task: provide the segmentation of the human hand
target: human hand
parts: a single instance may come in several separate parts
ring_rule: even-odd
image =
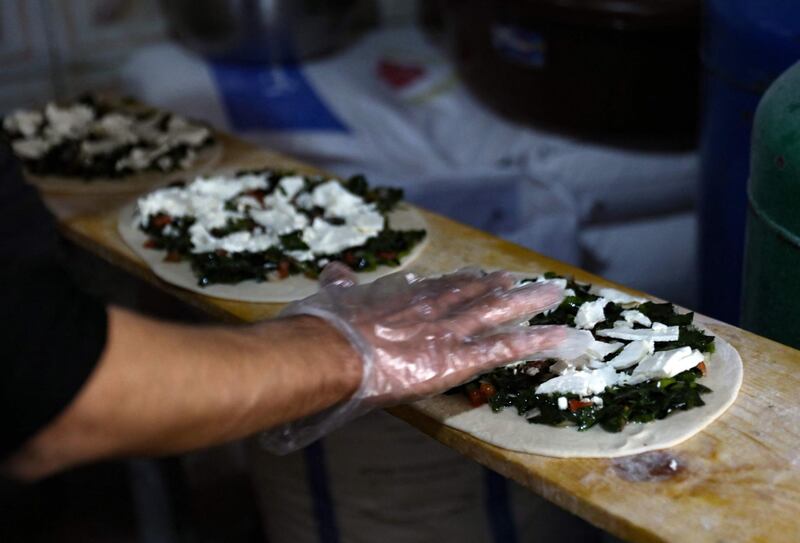
[[[584,352],[592,338],[590,333],[559,326],[518,326],[536,314],[557,306],[563,298],[563,289],[551,283],[534,283],[518,286],[516,277],[506,272],[484,273],[472,268],[434,278],[426,278],[403,272],[390,275],[366,285],[357,285],[353,272],[341,264],[334,263],[325,268],[320,279],[321,287],[318,293],[287,306],[280,316],[309,315],[321,318],[341,332],[360,356],[363,367],[361,385],[350,399],[324,412],[264,434],[262,440],[266,447],[277,452],[287,452],[306,445],[339,425],[374,408],[404,403],[442,392],[502,364],[524,359],[573,358]]]

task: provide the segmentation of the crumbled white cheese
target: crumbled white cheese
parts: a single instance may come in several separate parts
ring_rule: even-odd
[[[302,239],[315,254],[323,255],[336,254],[348,248],[364,244],[372,235],[377,234],[379,230],[369,233],[363,232],[350,225],[333,225],[321,218],[316,218],[311,225],[303,230]]]
[[[536,394],[550,394],[554,393],[567,394],[573,393],[582,397],[601,393],[608,387],[616,385],[619,380],[619,376],[612,366],[598,369],[578,370],[567,370],[561,375],[555,377],[543,383],[536,388]]]
[[[558,407],[561,410],[566,410],[568,407],[568,401],[566,397],[560,396],[557,401]]]
[[[35,135],[44,121],[44,117],[39,111],[31,110],[15,110],[3,119],[3,126],[6,131],[13,133],[18,133],[27,138],[29,138]]]
[[[626,310],[621,313],[622,317],[628,325],[632,327],[635,324],[639,324],[646,327],[650,327],[652,325],[652,321],[643,313],[637,310]]]
[[[581,357],[573,360],[558,360],[549,367],[549,372],[560,375],[570,370],[582,369],[589,363],[589,359],[585,357]]]
[[[152,149],[147,149],[139,147],[133,147],[127,156],[121,158],[116,162],[115,167],[116,171],[121,171],[128,169],[135,171],[139,171],[146,170],[169,150],[166,146],[163,146]]]
[[[536,283],[542,283],[553,284],[562,289],[566,289],[567,284],[567,280],[563,278],[556,278],[548,279],[543,276],[541,276],[536,279]]]
[[[321,184],[316,187],[311,194],[313,205],[326,209],[326,216],[333,217],[344,217],[352,213],[355,209],[364,204],[363,199],[347,190],[338,182],[332,180]]]
[[[189,121],[181,117],[173,115],[167,125],[167,130],[166,134],[161,135],[162,142],[174,145],[185,144],[190,146],[197,147],[201,146],[211,135],[209,129],[203,126],[189,123]]]
[[[653,354],[654,350],[654,342],[651,340],[637,340],[631,342],[623,348],[621,352],[607,363],[618,370],[625,369],[635,365],[648,356]]]
[[[703,354],[697,350],[692,350],[689,346],[671,350],[658,352],[642,360],[634,370],[629,379],[625,381],[629,384],[636,384],[653,379],[658,379],[672,377],[682,372],[695,367],[704,360]]]
[[[314,253],[321,255],[338,253],[348,248],[364,244],[368,239],[378,234],[385,227],[385,220],[374,205],[365,203],[363,199],[351,193],[335,181],[329,181],[316,187],[311,194],[311,204],[325,209],[324,217],[344,220],[344,225],[332,224],[322,218],[316,218],[311,225],[303,230],[302,239]]]
[[[41,138],[32,138],[28,139],[20,139],[12,141],[12,147],[15,153],[21,157],[28,159],[38,159],[45,155],[51,147],[51,144]]]
[[[613,328],[600,330],[595,333],[599,336],[631,341],[638,340],[649,340],[658,342],[675,341],[679,339],[679,326],[665,326],[657,327],[656,325],[661,323],[654,323],[652,329],[642,328],[635,329],[631,327],[624,321],[616,321]]]
[[[302,229],[308,225],[309,221],[306,215],[299,213],[286,199],[281,198],[268,197],[264,199],[264,205],[265,209],[261,210],[257,209],[251,209],[249,213],[252,219],[269,231],[273,231],[279,235],[287,234]]]
[[[280,243],[279,236],[298,231],[309,249],[289,252],[290,256],[301,261],[313,260],[317,255],[336,254],[346,249],[364,244],[370,238],[378,234],[385,227],[385,219],[375,207],[342,188],[334,189],[329,182],[319,185],[309,196],[316,199],[314,205],[322,205],[325,217],[340,219],[344,224],[334,224],[319,216],[310,224],[307,216],[296,209],[290,199],[304,190],[305,182],[300,176],[287,176],[280,180],[275,190],[261,200],[245,193],[254,190],[266,190],[269,186],[266,175],[258,174],[231,178],[223,176],[197,178],[185,187],[171,187],[155,191],[139,199],[138,206],[140,223],[150,216],[163,213],[173,217],[190,216],[197,220],[189,230],[194,253],[222,250],[230,252],[265,250]],[[236,232],[220,238],[213,237],[212,230],[223,227],[231,220],[241,219],[248,216],[260,226],[260,231],[248,232]],[[232,210],[225,204],[229,201],[233,203]]]
[[[4,130],[21,137],[15,140],[15,151],[20,157],[31,160],[39,159],[53,147],[65,141],[76,141],[80,143],[80,152],[78,159],[83,165],[90,165],[125,146],[134,146],[126,156],[120,158],[114,166],[117,171],[131,170],[140,171],[156,166],[165,171],[173,169],[176,160],[166,155],[178,146],[184,146],[185,150],[177,165],[187,167],[193,162],[196,155],[193,149],[202,146],[212,134],[207,128],[173,115],[165,130],[161,125],[165,114],[150,115],[141,118],[122,112],[110,112],[100,116],[92,107],[79,103],[62,107],[53,103],[48,103],[43,112],[20,110],[13,112],[3,119]]]
[[[281,195],[288,199],[291,199],[305,187],[305,180],[300,176],[287,176],[282,178],[278,183],[276,193]]]
[[[609,301],[621,305],[626,305],[630,304],[643,303],[648,301],[646,298],[635,297],[621,291],[607,287],[592,288],[592,293],[598,296],[606,298]]]
[[[201,223],[195,223],[189,228],[190,238],[193,246],[192,252],[197,253],[210,252],[221,250],[231,253],[246,252],[262,252],[279,243],[278,235],[264,232],[260,233],[245,231],[234,232],[222,237],[214,237]]]
[[[596,324],[605,320],[604,308],[610,302],[604,298],[600,298],[590,302],[586,302],[580,306],[575,318],[575,326],[580,329],[592,329]]]
[[[268,183],[265,175],[246,175],[237,177],[216,176],[212,177],[200,177],[195,180],[186,188],[192,193],[211,197],[222,200],[228,200],[240,193],[246,191],[264,189],[268,188]]]
[[[587,349],[586,354],[593,358],[602,359],[623,347],[623,344],[619,342],[606,342],[594,340]]]
[[[294,250],[290,251],[285,251],[287,255],[288,255],[298,261],[303,262],[314,260],[315,256],[313,252],[308,250]],[[319,264],[323,267],[324,267],[324,264]]]
[[[85,105],[81,104],[77,104],[65,107],[59,107],[50,102],[45,109],[45,117],[48,122],[45,132],[53,140],[60,141],[66,138],[72,138],[81,137],[88,132],[90,125],[95,118],[95,114],[93,110]]]
[[[602,407],[604,402],[603,401],[602,397],[598,396],[594,396],[591,398],[591,402],[595,405],[599,407]]]

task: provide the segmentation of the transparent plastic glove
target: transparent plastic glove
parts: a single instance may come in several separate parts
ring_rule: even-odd
[[[321,287],[318,293],[287,306],[280,316],[311,315],[323,319],[336,328],[348,339],[363,363],[362,381],[357,391],[348,400],[325,411],[262,434],[262,444],[272,452],[287,453],[307,445],[342,424],[375,408],[409,402],[445,391],[497,366],[522,359],[575,358],[584,352],[592,340],[591,333],[560,326],[519,326],[535,314],[557,306],[563,298],[563,289],[553,283],[531,283],[517,287],[517,279],[508,272],[484,273],[473,268],[434,278],[423,278],[410,273],[395,273],[365,285],[357,285],[353,273],[343,265],[335,263],[325,268],[320,279]]]

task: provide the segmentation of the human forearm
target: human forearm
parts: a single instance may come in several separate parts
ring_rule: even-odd
[[[318,411],[347,398],[357,388],[361,377],[361,364],[346,341],[334,329],[317,319],[306,317],[276,320],[249,327],[194,327],[156,321],[114,308],[110,309],[108,344],[95,372],[71,405],[56,419],[32,439],[11,460],[7,467],[20,477],[37,477],[72,464],[111,456],[173,453],[231,440]]]

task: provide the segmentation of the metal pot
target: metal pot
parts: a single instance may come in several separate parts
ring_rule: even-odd
[[[160,0],[174,37],[187,47],[212,59],[238,62],[279,63],[301,60],[327,53],[343,46],[377,21],[377,9],[374,0]]]
[[[448,44],[463,79],[476,95],[497,111],[514,119],[603,140],[613,136],[634,142],[691,148],[695,143],[698,103],[700,0],[440,0]]]

